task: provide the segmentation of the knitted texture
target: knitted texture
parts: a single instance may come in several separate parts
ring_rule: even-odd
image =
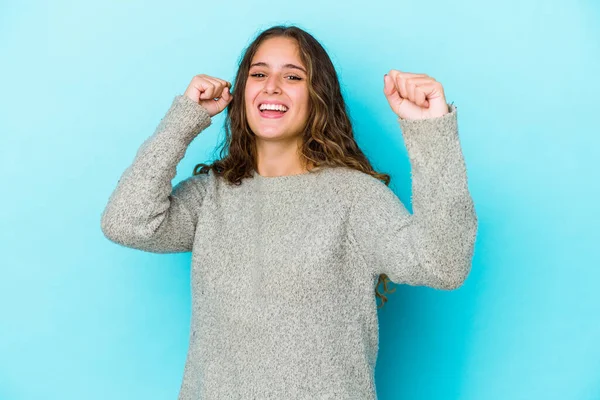
[[[296,175],[264,178],[255,171],[238,186],[230,185],[212,172],[193,176],[171,186],[178,165],[192,140],[212,123],[207,110],[184,95],[178,95],[152,135],[141,145],[131,165],[123,172],[101,216],[101,229],[108,239],[123,246],[155,253],[192,252],[191,282],[192,309],[189,347],[178,400],[260,399],[377,399],[374,375],[378,349],[378,321],[375,288],[379,274],[386,273],[394,283],[450,290],[461,286],[470,272],[477,229],[477,217],[467,185],[467,175],[458,135],[456,106],[450,105],[448,115],[422,120],[398,120],[411,163],[413,215],[386,184],[369,175],[347,167],[326,167]]]

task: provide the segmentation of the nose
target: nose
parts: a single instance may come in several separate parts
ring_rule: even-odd
[[[281,93],[281,89],[280,85],[279,76],[276,74],[271,74],[265,82],[264,89],[263,89],[265,93]]]

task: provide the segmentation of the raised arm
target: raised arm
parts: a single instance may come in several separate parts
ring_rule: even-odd
[[[123,173],[102,214],[101,221],[101,229],[105,236],[112,241],[127,247],[158,253],[191,252],[197,220],[194,211],[203,201],[205,175],[194,176],[181,182],[173,189],[171,181],[176,176],[176,167],[184,156],[188,146],[197,135],[211,124],[210,114],[205,108],[184,95],[178,95],[152,135],[141,145],[133,162]]]
[[[364,183],[355,194],[350,220],[350,229],[359,250],[363,254],[366,264],[376,274],[386,273],[393,282],[448,290],[455,289],[462,285],[470,271],[478,224],[473,201],[468,190],[466,167],[459,141],[456,106],[451,105],[448,113],[440,117],[416,120],[399,119],[411,165],[413,214],[409,213],[404,205],[391,189],[378,179],[365,175]]]

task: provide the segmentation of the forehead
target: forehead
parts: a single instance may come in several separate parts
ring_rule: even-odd
[[[301,60],[297,42],[294,38],[280,37],[276,37],[267,39],[261,43],[252,59],[252,64],[257,63],[265,63],[272,67],[277,67],[282,66],[287,63],[291,63],[304,66]]]

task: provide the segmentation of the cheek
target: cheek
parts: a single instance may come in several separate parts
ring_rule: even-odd
[[[250,115],[251,111],[252,113],[253,105],[253,101],[252,97],[248,96],[246,96],[245,99],[245,110],[247,115]]]
[[[296,103],[302,106],[303,111],[307,111],[309,103],[309,98],[308,91],[304,90],[300,90],[296,95]]]
[[[255,89],[253,89],[252,85],[247,85],[245,89],[245,95],[244,93],[246,108],[247,110],[251,108],[252,107],[254,103],[254,99],[255,99],[257,94]]]

